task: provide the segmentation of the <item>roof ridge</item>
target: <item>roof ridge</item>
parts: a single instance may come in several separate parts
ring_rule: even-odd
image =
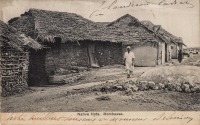
[[[108,26],[110,26],[117,22],[118,22],[122,19],[127,18],[125,17],[130,17],[130,18],[139,22],[139,20],[133,16],[129,14],[126,14],[113,21],[108,24]]]

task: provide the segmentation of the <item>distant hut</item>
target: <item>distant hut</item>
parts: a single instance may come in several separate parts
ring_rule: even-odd
[[[25,36],[24,34],[20,34],[17,30],[10,26],[9,26],[1,21],[0,22],[0,60],[1,82],[1,86],[2,90],[1,95],[4,96],[10,95],[15,93],[20,92],[27,88],[28,86],[27,82],[28,78],[29,54],[28,50],[31,49],[36,50],[41,48],[41,45],[37,43],[37,42],[30,38]]]
[[[167,31],[159,25],[154,25],[152,22],[148,21],[142,21],[143,24],[147,27],[155,32],[156,32],[157,36],[158,36],[166,43],[161,42],[160,47],[162,57],[161,57],[164,62],[170,61],[172,59],[177,59],[178,55],[178,50],[182,49],[183,44],[185,46],[186,46],[183,42],[183,40],[182,39],[177,37],[174,35],[173,35]]]

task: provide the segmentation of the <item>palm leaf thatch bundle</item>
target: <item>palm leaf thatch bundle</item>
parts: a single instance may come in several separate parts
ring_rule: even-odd
[[[1,21],[0,22],[0,39],[1,43],[4,42],[5,42],[11,46],[12,47],[18,50],[23,51],[23,49],[25,46],[30,48],[37,49],[35,50],[40,49],[43,47],[41,45],[31,38],[30,37],[26,37],[25,35],[20,33],[14,28],[8,25]]]

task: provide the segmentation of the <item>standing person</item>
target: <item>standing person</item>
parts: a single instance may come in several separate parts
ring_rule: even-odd
[[[133,72],[134,66],[134,61],[135,57],[133,52],[129,51],[131,50],[131,48],[129,45],[127,48],[127,52],[125,52],[124,59],[125,68],[127,71],[127,78],[130,78],[130,76]]]
[[[181,62],[183,57],[182,50],[179,50],[178,56],[178,60],[180,64]]]

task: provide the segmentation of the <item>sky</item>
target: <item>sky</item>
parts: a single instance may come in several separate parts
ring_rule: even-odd
[[[27,11],[31,8],[64,12],[75,13],[80,15],[90,20],[97,22],[109,22],[113,21],[122,16],[126,14],[129,14],[135,17],[141,21],[144,20],[148,20],[152,22],[157,25],[161,25],[165,29],[176,36],[182,38],[184,43],[189,47],[200,47],[200,11],[199,7],[200,5],[199,0],[1,0],[0,10],[1,9],[0,17],[5,23],[9,20],[14,17],[18,17],[26,11]]]

